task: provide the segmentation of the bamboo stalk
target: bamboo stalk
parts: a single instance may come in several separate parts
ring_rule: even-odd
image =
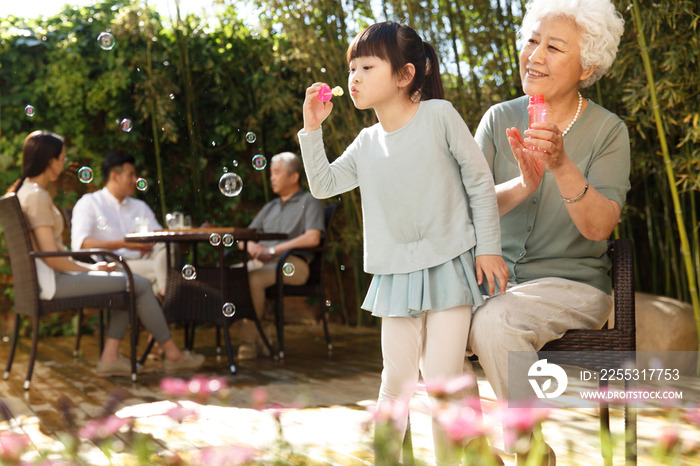
[[[683,217],[683,212],[681,208],[671,160],[663,126],[656,93],[656,85],[651,66],[651,62],[643,31],[643,27],[638,0],[633,0],[633,14],[635,26],[637,30],[637,37],[648,83],[653,112],[663,156],[666,171],[673,200],[677,225],[681,242],[682,254],[688,280],[688,284],[695,317],[697,334],[700,335],[700,300],[698,296],[697,283],[690,253],[690,247]],[[700,375],[700,357],[695,372]]]
[[[693,227],[692,231],[693,239],[693,247],[695,267],[696,274],[698,278],[698,284],[700,287],[700,243],[699,232],[700,226],[697,218],[695,196],[695,192],[696,191],[692,190],[688,193],[690,194],[691,216],[691,223]]]
[[[158,128],[159,127],[156,112],[156,106],[154,100],[149,98],[148,101],[149,110],[151,114],[152,125],[155,157],[156,158],[157,176],[160,195],[160,201],[163,219],[163,225],[167,225],[166,217],[167,209],[165,198],[164,181],[161,162],[159,141]],[[153,75],[151,49],[151,41],[149,36],[147,43],[147,72],[149,81],[153,84]],[[147,15],[148,13],[147,1],[145,5],[146,13]],[[153,31],[149,28],[152,35]]]
[[[188,47],[184,38],[182,29],[184,28],[181,18],[179,4],[179,0],[175,0],[177,20],[177,25],[174,26],[176,42],[178,46],[180,54],[180,60],[179,67],[181,75],[185,85],[185,97],[189,145],[190,145],[190,165],[193,184],[193,191],[195,202],[195,211],[202,212],[204,202],[203,197],[200,174],[200,161],[199,156],[200,152],[199,143],[195,127],[194,104],[195,99],[190,66]]]

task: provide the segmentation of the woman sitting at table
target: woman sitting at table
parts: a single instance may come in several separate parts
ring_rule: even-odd
[[[63,217],[53,203],[51,195],[45,190],[48,183],[57,181],[62,172],[67,158],[62,137],[47,131],[35,131],[26,137],[23,148],[22,176],[7,191],[16,193],[31,231],[32,246],[36,250],[44,252],[66,251],[61,239],[64,226]],[[126,289],[126,277],[122,272],[114,272],[116,263],[100,262],[93,264],[79,262],[67,257],[53,257],[42,259],[54,272],[48,281],[40,274],[39,281],[42,299],[62,298],[119,292]],[[133,274],[136,297],[136,310],[140,320],[164,350],[165,357],[163,368],[166,373],[185,371],[189,372],[198,370],[204,363],[204,356],[179,350],[172,339],[161,308],[152,290],[150,280]],[[127,376],[131,374],[130,362],[119,354],[119,346],[130,322],[127,310],[115,310],[111,318],[103,353],[95,371],[98,376]]]

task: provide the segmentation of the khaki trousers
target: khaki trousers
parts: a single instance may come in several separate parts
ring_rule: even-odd
[[[487,299],[485,303],[476,309],[472,319],[466,354],[476,354],[489,382],[494,390],[499,401],[528,400],[536,396],[526,376],[508,382],[508,351],[529,352],[531,356],[517,359],[523,362],[522,367],[528,367],[539,359],[536,352],[548,342],[560,338],[569,329],[600,329],[608,318],[612,309],[613,302],[610,296],[592,286],[560,278],[544,278],[520,284],[509,283],[506,294]],[[514,453],[514,445],[505,445],[505,451]]]
[[[277,262],[264,263],[257,260],[252,260],[247,262],[247,266],[249,273],[249,283],[252,301],[258,319],[262,318],[265,306],[265,290],[276,283],[276,274]],[[294,272],[292,275],[283,277],[283,283],[287,285],[304,285],[308,279],[310,271],[308,263],[303,259],[297,256],[291,255],[285,261],[294,264]],[[257,337],[257,330],[253,321],[243,318],[239,332],[239,337],[242,343],[247,344],[254,344]]]
[[[165,243],[156,243],[151,251],[147,254],[139,258],[129,259],[125,259],[133,274],[141,275],[146,278],[151,282],[154,294],[157,295],[161,290],[165,289],[167,280],[167,248]]]

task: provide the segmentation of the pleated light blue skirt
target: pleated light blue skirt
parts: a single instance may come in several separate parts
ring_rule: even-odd
[[[405,274],[374,275],[366,297],[361,307],[366,310],[371,311],[373,316],[382,317],[417,317],[426,312],[436,312],[463,305],[480,306],[484,301],[476,278],[473,253],[472,249],[449,261],[437,266]]]

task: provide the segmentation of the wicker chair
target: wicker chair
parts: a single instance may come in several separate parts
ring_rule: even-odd
[[[325,302],[324,281],[324,265],[325,261],[324,254],[328,248],[329,233],[334,215],[337,208],[337,203],[324,207],[324,219],[326,232],[320,246],[313,248],[293,249],[285,251],[278,259],[276,273],[277,277],[275,285],[266,289],[266,297],[275,301],[275,320],[277,329],[278,347],[278,355],[281,361],[284,357],[284,296],[318,296],[326,341],[329,352],[333,349],[329,334]],[[283,284],[283,268],[287,258],[291,254],[297,254],[301,252],[315,253],[314,258],[309,265],[310,273],[306,284],[297,286]]]
[[[609,240],[608,253],[613,260],[612,273],[615,311],[614,328],[608,328],[607,323],[599,330],[568,330],[562,338],[547,343],[540,351],[547,352],[548,363],[564,364],[596,371],[606,368],[622,368],[632,352],[636,351],[635,296],[633,274],[633,243],[628,239]],[[636,464],[637,458],[636,446],[637,442],[636,409],[625,404],[624,409],[626,441],[625,442],[626,464]],[[600,417],[602,444],[602,451],[606,466],[612,464],[612,444],[610,440],[609,413],[607,403],[600,402]],[[599,387],[607,386],[607,381],[599,381]],[[629,388],[630,382],[625,380],[625,389]],[[548,352],[561,352],[559,356]],[[605,357],[601,358],[600,352],[605,352]],[[597,352],[590,355],[585,352]]]
[[[87,308],[128,309],[131,326],[131,379],[136,382],[136,346],[138,331],[135,309],[135,298],[133,276],[125,262],[113,252],[105,250],[88,250],[72,252],[45,252],[33,251],[28,227],[19,202],[15,194],[10,194],[0,198],[0,219],[7,243],[14,280],[15,299],[14,303],[15,321],[12,343],[3,379],[8,379],[14,357],[20,326],[20,315],[32,318],[32,339],[28,371],[24,384],[24,389],[29,390],[37,349],[39,326],[39,318],[50,313]],[[46,300],[41,300],[34,258],[64,257],[86,258],[95,254],[103,255],[119,263],[126,275],[127,291],[117,293]]]

